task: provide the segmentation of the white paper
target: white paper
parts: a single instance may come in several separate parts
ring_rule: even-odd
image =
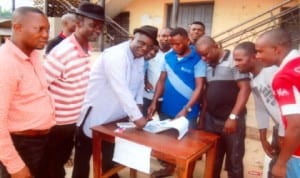
[[[115,146],[114,150],[113,161],[145,173],[148,174],[150,173],[150,164],[151,148],[143,145],[138,144],[128,140],[117,137],[115,139]]]
[[[146,131],[153,133],[159,133],[166,130],[173,128],[177,130],[179,134],[178,135],[177,139],[179,140],[186,134],[188,130],[189,122],[184,116],[178,118],[172,119],[167,119],[162,121],[158,120],[155,120],[149,121],[143,129]]]

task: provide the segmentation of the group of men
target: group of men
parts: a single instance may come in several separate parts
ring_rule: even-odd
[[[231,51],[222,49],[211,37],[201,35],[198,39],[193,41],[189,33],[189,40],[184,29],[176,28],[169,33],[169,43],[171,51],[161,56],[162,60],[160,76],[156,83],[147,84],[145,79],[145,87],[146,97],[151,91],[152,95],[147,111],[148,117],[153,115],[155,110],[159,108],[160,119],[169,118],[175,118],[183,115],[189,119],[191,128],[195,127],[194,122],[201,129],[218,134],[220,138],[217,147],[217,153],[214,171],[214,178],[219,178],[225,157],[225,169],[228,173],[228,177],[235,178],[244,178],[243,157],[245,153],[245,129],[246,103],[251,91],[255,99],[256,115],[262,147],[268,156],[272,159],[269,165],[268,177],[286,177],[290,178],[299,177],[299,126],[297,119],[299,120],[298,101],[299,92],[297,60],[300,52],[292,49],[292,41],[288,33],[281,29],[274,29],[261,34],[258,38],[256,44],[249,42],[243,42],[239,44]],[[174,169],[173,165],[163,163],[164,168],[153,173],[150,177],[162,177],[171,175]],[[184,58],[191,63],[194,50],[201,60],[207,63],[207,70],[199,61],[191,69],[185,68]],[[267,142],[267,130],[269,126],[269,119],[274,120],[272,143]],[[192,112],[196,111],[199,115],[199,103],[201,107],[200,117],[197,124]],[[182,74],[188,71],[195,76],[189,76]],[[289,61],[293,61],[291,65],[286,65]],[[161,98],[163,103],[158,104]],[[157,60],[158,56],[153,59]]]
[[[0,88],[3,97],[1,101],[1,115],[0,144],[4,149],[0,153],[0,178],[8,177],[23,178],[27,177],[56,178],[65,177],[64,165],[68,159],[75,143],[76,147],[73,177],[89,177],[89,162],[91,154],[91,139],[90,128],[98,124],[107,123],[128,115],[130,120],[134,121],[138,128],[142,128],[146,122],[137,104],[142,104],[143,82],[143,57],[156,45],[157,28],[150,26],[145,26],[135,29],[133,39],[109,49],[102,53],[94,68],[90,70],[90,42],[96,41],[101,33],[105,18],[104,11],[101,6],[84,1],[67,19],[75,20],[76,28],[69,27],[72,33],[62,32],[57,41],[61,40],[58,44],[50,45],[50,49],[42,66],[36,49],[43,49],[48,41],[49,23],[47,18],[43,12],[36,8],[30,7],[20,7],[14,11],[12,19],[12,36],[0,49],[2,66]],[[104,170],[114,166],[109,156],[113,152],[109,145],[105,147],[108,158],[103,166]],[[91,118],[99,118],[99,111],[101,115],[101,121],[95,121]],[[119,177],[115,175],[111,177]]]
[[[241,43],[232,51],[222,49],[211,37],[205,35],[205,26],[202,22],[194,21],[187,32],[184,28],[163,28],[159,30],[155,27],[146,25],[134,30],[132,39],[104,50],[90,70],[90,42],[96,41],[101,33],[105,20],[104,10],[101,6],[84,1],[78,8],[63,18],[63,23],[67,27],[48,47],[45,62],[41,64],[36,49],[43,49],[48,40],[49,23],[46,16],[40,10],[30,7],[18,7],[13,14],[12,23],[12,36],[0,49],[0,73],[0,91],[2,98],[0,102],[0,145],[3,150],[0,153],[0,177],[5,178],[11,177],[60,178],[65,177],[64,165],[69,158],[75,144],[75,153],[72,178],[89,178],[89,165],[92,152],[91,127],[111,122],[126,117],[141,129],[157,110],[161,119],[185,116],[189,121],[190,128],[199,128],[219,135],[216,162],[214,169],[214,178],[219,178],[225,156],[225,168],[230,178],[243,178],[243,158],[245,151],[245,128],[246,104],[252,88],[256,103],[256,110],[262,145],[266,153],[274,159],[271,163],[269,177],[283,177],[294,178],[300,175],[299,160],[300,126],[298,104],[300,86],[299,81],[299,52],[292,49],[290,36],[285,31],[278,29],[266,32],[259,36],[256,43],[246,42]],[[112,167],[113,144],[104,141],[102,148],[104,172]],[[165,168],[154,172],[151,177],[163,177],[173,174],[174,166],[164,162]],[[275,120],[274,137],[274,144],[267,143],[266,134],[270,117]],[[143,63],[147,58],[147,66]],[[116,173],[112,178],[119,177]]]

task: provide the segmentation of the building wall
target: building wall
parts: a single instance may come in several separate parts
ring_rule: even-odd
[[[224,31],[233,26],[241,23],[248,19],[253,17],[275,6],[284,1],[285,0],[221,0],[180,0],[180,3],[203,2],[214,2],[214,12],[212,26],[212,36],[219,33]],[[153,25],[159,28],[165,26],[166,22],[165,22],[167,10],[167,4],[173,3],[173,0],[151,0],[151,3],[148,3],[144,0],[133,0],[123,11],[129,11],[130,15],[130,23],[129,25],[131,34],[133,29],[142,25],[148,24],[149,25]],[[293,0],[296,2],[300,2],[300,0]]]

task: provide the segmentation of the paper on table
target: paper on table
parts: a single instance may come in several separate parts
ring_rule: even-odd
[[[114,150],[113,161],[114,161],[126,166],[137,170],[148,174],[150,173],[150,164],[151,148],[143,145],[138,144],[128,140],[117,137],[115,139],[115,146]]]

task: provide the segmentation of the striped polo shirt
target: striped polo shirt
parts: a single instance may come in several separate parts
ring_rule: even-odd
[[[88,82],[89,77],[90,65],[90,55],[84,51],[78,42],[73,34],[54,47],[47,56],[44,65],[46,72],[47,80],[49,83],[49,89],[52,94],[55,101],[56,119],[57,125],[62,125],[76,123],[79,117],[82,105]]]
[[[235,67],[233,57],[231,52],[227,50],[223,58],[219,62],[216,66],[209,65],[207,69],[207,86],[206,90],[207,106],[207,112],[211,115],[223,121],[227,119],[233,108],[236,102],[239,89],[238,84],[237,86],[237,81],[242,80],[250,80],[249,74],[244,73],[240,73],[238,69]],[[243,115],[247,112],[245,107],[239,115]]]

